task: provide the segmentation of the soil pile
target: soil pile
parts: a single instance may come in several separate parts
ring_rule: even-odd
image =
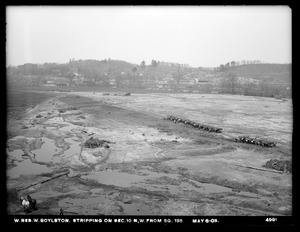
[[[288,173],[292,172],[292,164],[291,160],[281,161],[276,159],[272,159],[268,161],[267,161],[265,165],[263,166],[271,169],[279,170],[277,171],[282,171]]]
[[[91,137],[91,138],[86,141],[85,140],[84,146],[87,148],[95,148],[102,147],[109,148],[108,143],[113,143],[113,142],[105,140],[100,140],[96,138]]]

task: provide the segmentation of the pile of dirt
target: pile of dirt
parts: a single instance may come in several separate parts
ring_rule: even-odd
[[[237,138],[235,138],[236,143],[237,142],[247,143],[251,144],[267,147],[272,147],[276,146],[276,143],[275,142],[271,142],[266,139],[252,138],[248,136],[241,136]]]
[[[65,113],[67,111],[78,110],[78,108],[74,107],[69,107],[61,109],[58,110],[60,114],[61,113]]]
[[[129,96],[132,94],[130,93],[115,93],[114,96]]]
[[[184,124],[192,126],[198,129],[210,132],[220,133],[222,132],[222,128],[214,127],[209,125],[205,125],[201,123],[195,122],[190,120],[177,117],[173,116],[167,116],[167,117],[163,119],[168,120],[175,122],[173,123],[184,123]]]
[[[87,148],[95,148],[102,147],[109,148],[108,143],[115,143],[107,140],[99,140],[98,138],[94,138],[92,137],[90,138],[89,139],[85,141],[84,146]]]
[[[281,161],[276,159],[272,159],[268,161],[267,161],[265,165],[262,166],[272,169],[273,169],[287,173],[291,173],[292,171],[292,164],[291,160],[289,160]]]

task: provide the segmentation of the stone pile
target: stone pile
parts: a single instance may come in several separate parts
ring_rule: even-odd
[[[252,138],[248,136],[241,136],[237,138],[235,138],[236,143],[237,142],[247,143],[251,144],[267,147],[272,147],[276,146],[276,143],[275,142],[271,142],[266,139]]]
[[[222,132],[222,128],[215,127],[207,125],[186,119],[181,118],[173,116],[167,116],[167,117],[163,119],[168,120],[175,122],[173,123],[183,123],[187,125],[191,126],[198,129],[210,132],[220,133]]]

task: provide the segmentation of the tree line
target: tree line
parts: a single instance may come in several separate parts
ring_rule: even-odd
[[[113,79],[117,88],[127,87],[138,88],[152,87],[157,87],[157,83],[161,81],[167,81],[168,88],[175,90],[182,88],[180,84],[182,79],[189,79],[197,78],[205,72],[209,76],[213,75],[220,76],[219,89],[220,93],[270,96],[291,94],[291,91],[285,87],[272,84],[263,79],[265,74],[270,74],[273,78],[274,76],[283,83],[287,83],[287,78],[291,72],[291,64],[264,64],[260,61],[246,62],[238,62],[232,61],[224,65],[225,69],[219,67],[213,71],[209,71],[201,68],[194,68],[175,63],[169,63],[152,59],[148,65],[143,59],[139,64],[134,64],[123,61],[110,59],[100,60],[80,60],[70,59],[68,63],[61,64],[57,63],[31,64],[32,63],[16,66],[9,66],[7,69],[8,76],[20,83],[26,83],[26,76],[31,76],[31,79],[35,79],[36,85],[42,84],[46,82],[45,77],[49,76],[62,77],[68,78],[72,81],[76,75],[76,73],[81,75],[92,84],[98,83],[102,86],[110,86]],[[217,86],[209,81],[203,90],[202,87],[190,86],[188,87],[196,90],[209,92]],[[249,79],[252,75],[260,82],[241,82],[238,77],[245,77]],[[210,78],[206,77],[207,81]]]
[[[241,61],[235,61],[227,62],[226,64],[222,64],[215,69],[215,71],[218,71],[223,72],[228,71],[242,73],[271,73],[276,73],[291,72],[291,64],[275,64],[265,63],[259,60],[255,60],[251,61],[247,60],[248,61],[245,60]]]
[[[52,63],[36,64],[28,63],[17,66],[9,66],[7,69],[7,75],[13,79],[19,79],[21,82],[26,80],[25,76],[31,76],[31,79],[36,79],[37,83],[42,84],[47,76],[62,77],[69,78],[71,81],[78,73],[91,83],[101,83],[102,86],[109,86],[112,79],[115,79],[117,87],[145,87],[149,81],[161,80],[169,74],[177,80],[190,71],[179,64],[174,64],[170,66],[162,64],[166,63],[152,59],[148,65],[143,59],[140,64],[134,64],[119,60],[105,59],[100,61],[91,59],[87,60],[80,60],[70,59],[68,63],[58,64],[60,63]],[[191,71],[191,68],[187,69]]]
[[[291,89],[285,85],[281,85],[269,82],[268,79],[261,79],[261,80],[257,82],[249,81],[245,82],[241,82],[238,77],[235,73],[230,72],[223,75],[219,85],[220,93],[231,94],[241,94],[249,96],[254,96],[271,97],[278,98],[287,97],[291,97]]]

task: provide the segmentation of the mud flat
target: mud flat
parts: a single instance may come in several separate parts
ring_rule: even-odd
[[[292,215],[292,173],[284,173],[259,170],[270,159],[291,160],[292,110],[291,100],[279,101],[275,99],[224,95],[168,94],[132,94],[128,96],[88,92],[74,92],[60,94],[27,111],[22,119],[11,121],[8,128],[9,136],[7,143],[8,191],[16,190],[20,196],[29,194],[37,200],[38,209],[30,214],[59,214],[59,210],[63,209],[66,215],[211,215],[253,215]],[[171,114],[223,128],[222,133],[216,134],[200,131],[182,124],[176,124],[162,118]],[[266,137],[274,140],[278,143],[276,147],[269,148],[237,143],[231,138],[244,134]],[[9,214],[24,214],[18,200],[11,200],[8,204]],[[106,141],[106,145],[98,148],[85,147],[85,142],[92,137]],[[69,173],[46,182],[44,180],[54,177],[67,169]],[[250,170],[249,166],[259,168]]]

